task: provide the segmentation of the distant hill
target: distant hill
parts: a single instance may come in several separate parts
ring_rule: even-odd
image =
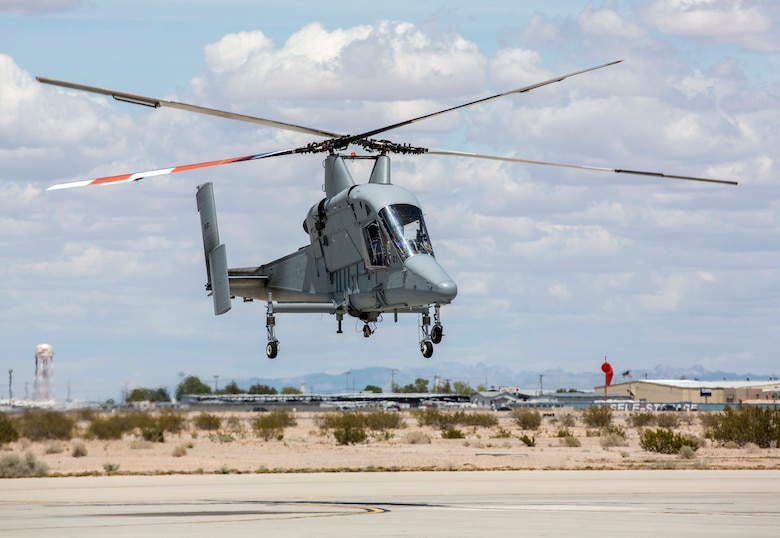
[[[553,392],[558,389],[574,389],[589,391],[604,383],[604,374],[595,367],[593,371],[581,372],[567,372],[559,368],[540,371],[514,370],[502,365],[490,365],[483,363],[467,365],[444,362],[418,368],[401,370],[388,367],[372,367],[350,370],[348,374],[310,373],[299,376],[273,379],[256,377],[235,380],[239,386],[245,389],[254,384],[264,384],[280,389],[284,387],[302,388],[308,393],[330,394],[348,392],[361,392],[368,384],[380,387],[389,393],[392,381],[401,386],[413,383],[418,378],[428,379],[428,387],[433,388],[434,379],[437,375],[443,380],[466,382],[475,389],[481,384],[487,387],[516,386],[532,392]],[[615,372],[613,383],[629,379],[621,375],[629,370],[631,379],[684,379],[708,381],[722,380],[769,379],[767,375],[707,370],[699,365],[688,367],[674,367],[658,365],[652,368],[628,368]]]

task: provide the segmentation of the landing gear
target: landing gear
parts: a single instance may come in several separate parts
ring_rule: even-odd
[[[431,331],[431,339],[434,344],[440,344],[443,337],[443,327],[440,325],[434,325]]]
[[[279,342],[275,336],[275,318],[271,294],[269,293],[267,308],[266,325],[268,342],[267,340],[266,353],[268,358],[273,359],[277,357],[279,349]]]
[[[442,324],[440,320],[440,305],[434,305],[434,324],[431,328],[431,318],[429,313],[423,314],[422,319],[421,329],[423,337],[420,343],[420,350],[424,358],[429,358],[433,355],[434,345],[441,343],[444,333]]]
[[[440,305],[435,305],[434,310],[434,325],[431,331],[431,339],[434,344],[438,344],[442,341],[444,334],[443,330],[443,326],[440,319]]]
[[[367,322],[364,326],[363,329],[363,336],[366,338],[370,337],[373,333],[373,331]]]

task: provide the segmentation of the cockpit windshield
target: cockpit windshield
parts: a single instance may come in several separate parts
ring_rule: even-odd
[[[424,221],[421,208],[408,204],[395,204],[381,210],[379,216],[394,243],[405,258],[419,253],[433,255],[433,250]]]

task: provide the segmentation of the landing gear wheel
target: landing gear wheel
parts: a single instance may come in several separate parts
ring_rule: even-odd
[[[370,337],[373,333],[373,332],[368,324],[365,324],[363,328],[363,336],[366,338]]]
[[[433,355],[434,347],[432,342],[428,340],[423,340],[420,344],[420,350],[424,358],[429,358]]]
[[[440,325],[434,325],[431,331],[431,339],[434,344],[438,344],[442,341],[443,335],[443,327]]]
[[[266,348],[266,354],[269,359],[273,359],[277,357],[278,353],[279,342],[275,340],[268,342]]]

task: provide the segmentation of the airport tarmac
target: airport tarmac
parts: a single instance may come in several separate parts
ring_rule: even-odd
[[[780,471],[643,470],[639,471],[512,471],[202,475],[126,476],[8,479],[0,481],[0,534],[19,537],[36,536],[305,536],[310,537],[385,536],[466,537],[495,535],[564,536],[698,537],[777,536],[780,531]]]

